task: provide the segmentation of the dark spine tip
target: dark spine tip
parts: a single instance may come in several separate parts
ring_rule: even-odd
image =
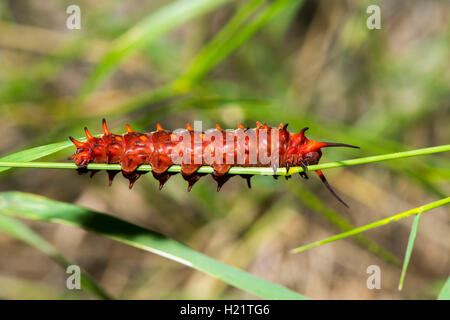
[[[115,175],[116,176],[119,172],[120,171],[111,170],[107,170],[108,178],[108,183],[111,188]]]
[[[308,129],[309,131],[309,127],[304,127],[301,131],[301,133],[305,133]]]
[[[346,147],[360,149],[360,148],[361,147],[352,145],[341,143],[333,143],[325,142],[327,148],[328,147]]]

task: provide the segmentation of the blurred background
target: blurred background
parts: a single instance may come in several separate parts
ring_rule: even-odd
[[[361,150],[332,148],[325,151],[321,162],[333,161],[445,144],[450,140],[450,34],[448,1],[356,1],[287,1],[203,1],[201,12],[191,17],[183,11],[183,2],[134,0],[66,1],[8,0],[0,4],[0,157],[32,147],[66,140],[69,135],[81,138],[85,124],[95,134],[101,133],[101,119],[105,116],[113,133],[123,133],[127,122],[136,130],[154,131],[157,122],[172,130],[200,119],[205,127],[235,128],[239,122],[252,127],[257,120],[273,126],[288,122],[292,132],[309,125],[311,139],[361,145]],[[158,231],[214,258],[316,299],[434,299],[450,271],[450,243],[448,207],[440,207],[423,215],[403,291],[399,292],[397,287],[413,217],[364,233],[364,238],[342,240],[295,255],[288,252],[292,248],[339,233],[346,222],[359,226],[449,196],[449,159],[446,153],[330,170],[325,171],[329,181],[351,208],[346,210],[313,175],[307,182],[297,175],[288,181],[261,176],[252,178],[253,188],[248,190],[245,181],[234,177],[217,194],[215,182],[209,177],[202,178],[188,194],[187,184],[179,175],[172,178],[160,193],[157,182],[149,174],[140,178],[130,192],[127,181],[119,176],[109,189],[105,172],[90,179],[71,170],[15,169],[0,174],[0,191],[13,190],[29,192],[95,209]],[[247,299],[255,297],[172,261],[72,227],[22,220],[89,273],[114,297],[125,299]],[[50,299],[93,298],[88,293],[65,289],[66,272],[49,257],[0,232],[0,298]],[[381,266],[382,290],[369,290],[366,286],[368,265]],[[373,3],[381,7],[381,30],[368,30],[366,8]],[[81,8],[81,30],[68,30],[66,8],[74,3]],[[164,33],[154,37],[150,21],[159,15],[169,25]],[[179,19],[165,20],[161,10],[171,5],[181,9]],[[47,157],[42,161],[63,161],[75,151],[73,147]]]

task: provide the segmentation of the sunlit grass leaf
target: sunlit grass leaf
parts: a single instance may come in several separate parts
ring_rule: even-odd
[[[355,228],[342,214],[325,204],[320,198],[297,182],[288,182],[288,190],[301,201],[305,205],[315,212],[316,212],[323,216],[324,218],[341,231],[348,231]],[[390,252],[368,237],[362,234],[354,235],[354,240],[361,246],[365,248],[380,258],[394,265],[400,265],[400,260]]]
[[[69,266],[74,264],[69,261],[51,244],[37,234],[35,232],[19,221],[11,217],[1,214],[0,215],[0,232],[3,232],[37,249],[47,255],[62,267],[65,269]],[[80,280],[82,289],[87,291],[96,296],[102,299],[112,299],[100,286],[99,287],[86,271],[82,270]],[[2,210],[0,207],[0,213]]]
[[[85,83],[81,93],[88,93],[96,88],[95,87],[127,57],[157,38],[169,31],[200,15],[206,13],[231,0],[179,0],[169,4],[153,13],[131,28],[124,34],[115,40],[111,48],[106,54]]]
[[[450,300],[450,276],[445,283],[438,296],[438,300]]]
[[[189,91],[209,72],[244,44],[257,32],[262,28],[284,9],[292,8],[294,3],[299,3],[298,6],[304,1],[300,0],[277,0],[265,5],[265,0],[250,0],[241,7],[237,11],[229,21],[211,41],[203,47],[193,60],[183,75],[176,79],[173,83],[167,84],[162,88],[156,89],[156,91],[164,91],[169,93],[163,96],[157,95],[155,101],[155,96],[152,91],[137,96],[117,107],[117,111],[124,108],[129,111],[136,110],[155,102],[159,99],[164,99],[168,96],[175,96]]]
[[[134,247],[154,253],[205,273],[217,278],[233,286],[263,298],[270,299],[307,299],[303,295],[220,262],[209,257],[172,239],[153,231],[114,217],[85,208],[71,204],[56,201],[36,195],[18,192],[2,192],[0,196],[0,212],[24,218],[61,224],[65,224],[77,227],[100,234],[107,237]]]
[[[419,212],[415,217],[413,223],[406,251],[403,265],[400,279],[398,287],[398,290],[401,291],[403,287],[404,281],[411,256],[417,232],[420,219],[422,212]]]
[[[443,199],[409,210],[375,222],[366,225],[361,227],[355,228],[349,231],[318,241],[293,249],[292,249],[291,253],[297,253],[305,251],[322,245],[328,243],[345,238],[356,235],[362,232],[376,228],[399,220],[404,218],[436,208],[442,206],[446,205],[450,203],[450,197],[448,197]]]
[[[35,160],[68,148],[69,146],[73,146],[73,143],[68,140],[63,142],[54,143],[37,147],[32,148],[17,152],[4,157],[0,158],[0,161],[16,161],[27,162]],[[10,169],[10,167],[0,167],[0,172],[2,172]]]
[[[196,56],[183,76],[175,82],[178,87],[190,86],[197,81],[215,66],[223,59],[233,51],[233,48],[238,48],[235,43],[232,47],[233,39],[237,37],[237,33],[242,31],[248,28],[248,26],[244,26],[245,22],[260,9],[260,6],[266,1],[262,0],[250,0],[241,7],[237,11],[233,16],[214,38],[207,44],[203,48]],[[249,34],[247,38],[251,35]]]

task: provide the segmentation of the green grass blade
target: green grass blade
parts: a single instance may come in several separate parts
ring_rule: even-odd
[[[9,157],[20,157],[24,158],[33,156],[35,160],[40,154],[47,155],[65,148],[72,145],[70,141],[62,143],[53,144],[22,151],[27,155],[23,156],[20,152],[0,159],[0,167],[4,167],[9,168],[13,167],[22,168],[43,168],[66,169],[77,169],[76,165],[72,163],[44,162],[27,162],[30,160],[8,160]],[[309,171],[319,170],[364,164],[382,161],[398,159],[441,152],[450,151],[450,145],[439,146],[395,153],[360,158],[320,164],[307,166]],[[228,173],[233,174],[274,175],[272,167],[232,167]],[[120,164],[102,164],[92,163],[88,165],[88,169],[93,170],[121,170]],[[197,173],[213,173],[213,168],[209,166],[203,166],[198,169]],[[303,167],[291,167],[289,171],[289,175],[305,171]],[[168,172],[180,172],[182,166],[174,165],[168,169]],[[138,171],[152,171],[151,165],[141,165]],[[287,175],[286,168],[278,168],[276,175]]]
[[[229,42],[243,27],[244,22],[253,15],[266,0],[251,0],[244,5],[237,11],[229,21],[209,43],[196,55],[185,74],[177,80],[175,86],[181,89],[179,91],[184,91],[215,66],[220,59],[220,55],[223,60],[223,48],[229,47]],[[227,49],[228,53],[233,50]]]
[[[28,149],[0,158],[0,161],[5,162],[11,161],[14,162],[27,162],[35,160],[57,152],[69,147],[73,145],[69,140],[64,142],[60,142],[41,146]],[[2,172],[10,169],[10,167],[0,166],[0,172]]]
[[[213,39],[213,40],[204,47],[193,60],[187,71],[172,83],[165,85],[167,91],[174,96],[187,92],[193,87],[210,71],[253,36],[258,31],[268,23],[276,15],[281,11],[289,7],[295,1],[301,0],[280,0],[274,1],[264,8],[260,8],[264,1],[260,0],[251,0],[242,7]],[[115,109],[120,110],[124,108],[129,111],[136,110],[155,102],[155,96],[152,92],[142,94],[119,106]],[[250,19],[253,15],[254,19]]]
[[[450,197],[449,197],[427,204],[423,206],[412,209],[398,214],[366,225],[325,239],[311,243],[307,245],[292,249],[291,252],[296,253],[302,252],[315,247],[338,240],[353,236],[365,231],[370,230],[377,227],[382,226],[401,219],[445,205],[450,203]]]
[[[450,300],[450,276],[445,283],[438,296],[438,300]]]
[[[2,192],[0,196],[0,212],[23,218],[69,225],[81,228],[85,230],[94,232],[137,248],[151,252],[185,265],[215,277],[233,286],[263,298],[270,299],[307,299],[304,296],[288,289],[257,277],[246,272],[222,263],[159,233],[114,217],[85,208],[71,204],[56,201],[40,196],[18,192]]]
[[[162,35],[190,20],[201,15],[211,11],[221,5],[231,0],[179,0],[169,4],[147,17],[114,41],[112,47],[106,54],[85,83],[82,90],[82,94],[88,93],[95,89],[106,76],[116,68],[124,59]]]
[[[15,219],[2,214],[0,214],[0,231],[5,233],[37,249],[47,255],[65,269],[70,265],[74,263],[69,262],[55,247],[37,234],[35,232],[19,221]],[[81,285],[84,290],[102,299],[112,299],[99,285],[98,286],[85,270],[81,270]]]
[[[293,0],[279,0],[273,2],[256,14],[254,18],[245,25],[241,26],[247,18],[255,14],[262,1],[254,0],[242,8],[230,22],[214,40],[202,50],[186,73],[181,78],[177,80],[177,87],[185,88],[196,82],[254,35],[259,30],[271,20],[274,16],[293,2]]]
[[[411,231],[409,238],[407,247],[404,260],[400,279],[398,287],[398,290],[401,291],[403,287],[404,281],[411,256],[417,232],[420,219],[422,212],[419,212],[415,217],[413,223]]]
[[[321,215],[339,230],[343,232],[351,230],[355,228],[352,224],[337,211],[328,206],[312,192],[297,182],[288,182],[288,191],[298,198],[301,202],[315,212],[319,213]],[[394,265],[399,266],[401,262],[399,259],[390,252],[368,237],[362,234],[354,235],[354,240],[361,246],[365,248],[380,258]]]

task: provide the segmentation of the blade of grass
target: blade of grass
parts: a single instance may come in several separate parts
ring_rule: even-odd
[[[404,281],[411,256],[417,232],[420,219],[422,212],[419,212],[415,217],[413,223],[411,231],[409,238],[407,247],[404,260],[400,279],[398,287],[398,290],[401,291],[403,287]]]
[[[190,20],[210,11],[231,0],[179,0],[171,3],[155,12],[144,19],[114,41],[111,48],[91,74],[83,86],[81,93],[83,95],[93,91],[107,75],[113,71],[124,59],[162,35]]]
[[[382,161],[398,159],[416,156],[425,155],[442,152],[450,151],[450,145],[439,146],[413,150],[409,151],[380,155],[326,163],[308,166],[307,169],[311,171],[319,170],[364,164]],[[2,161],[8,157],[0,158],[0,167],[5,167],[9,168],[13,167],[22,168],[42,168],[65,169],[78,169],[74,163],[42,162],[10,161]],[[231,174],[247,174],[274,175],[272,167],[232,167],[228,173]],[[106,164],[90,163],[87,168],[91,170],[121,170],[120,164]],[[51,150],[57,145],[61,150],[70,145],[71,143],[67,141],[66,145],[53,144],[23,151],[28,155],[35,149],[39,152],[41,147],[45,151]],[[213,168],[209,166],[203,166],[199,168],[198,173],[213,173]],[[302,167],[291,167],[289,171],[289,175],[305,171]],[[170,172],[180,172],[182,166],[174,165],[167,170]],[[151,171],[151,165],[141,165],[138,171]],[[286,168],[278,168],[276,175],[287,175]],[[46,153],[46,155],[51,153]],[[18,154],[13,154],[13,156]]]
[[[60,202],[36,195],[18,192],[2,192],[0,196],[0,212],[6,214],[34,220],[70,225],[100,234],[106,237],[140,249],[148,251],[208,274],[236,287],[260,297],[268,299],[307,299],[304,296],[286,288],[262,279],[243,271],[220,262],[174,240],[156,232],[114,217],[85,208],[71,204]]]
[[[228,56],[242,45],[282,10],[289,7],[295,1],[302,1],[300,0],[280,0],[274,1],[261,10],[260,6],[265,1],[257,0],[252,0],[242,7],[231,19],[226,25],[199,53],[194,59],[187,71],[177,79],[171,83],[164,86],[173,96],[179,95],[187,92],[194,86],[210,71]],[[114,108],[116,110],[122,110],[124,107],[128,112],[140,109],[149,105],[149,103],[155,102],[155,96],[152,92],[144,93]]]
[[[418,213],[427,211],[450,203],[450,197],[449,197],[427,204],[423,206],[412,209],[398,214],[354,229],[322,240],[311,243],[307,245],[292,249],[291,252],[296,253],[302,252],[319,246],[328,243],[338,240],[353,236],[365,231],[381,226],[391,223]]]
[[[64,142],[60,142],[41,146],[28,149],[0,158],[0,161],[26,162],[41,158],[52,154],[65,149],[73,145],[69,140]],[[10,168],[4,166],[0,167],[0,172],[6,171]]]
[[[295,196],[305,205],[314,211],[320,214],[333,225],[341,231],[345,232],[355,228],[351,223],[338,212],[327,205],[312,192],[300,184],[293,182],[289,182],[287,189],[290,192]],[[383,248],[379,244],[362,234],[359,234],[354,237],[357,243],[382,259],[397,266],[400,266],[400,260],[390,252]]]
[[[182,91],[188,89],[192,84],[197,82],[208,72],[246,41],[262,27],[277,13],[294,0],[279,0],[272,3],[263,9],[259,9],[265,0],[252,0],[242,7],[211,41],[204,47],[194,59],[190,66],[183,76],[176,80],[175,86]],[[253,16],[256,16],[251,20],[249,19]],[[245,25],[246,20],[250,21]],[[260,14],[257,10],[261,10]]]
[[[69,261],[51,244],[37,234],[35,232],[19,221],[13,218],[0,214],[0,231],[1,231],[33,247],[47,255],[66,270],[68,266],[72,265],[74,264]],[[81,269],[81,285],[84,290],[102,299],[112,299],[99,285],[98,286],[89,274],[85,271]]]
[[[445,283],[438,296],[438,300],[450,300],[450,276]]]

